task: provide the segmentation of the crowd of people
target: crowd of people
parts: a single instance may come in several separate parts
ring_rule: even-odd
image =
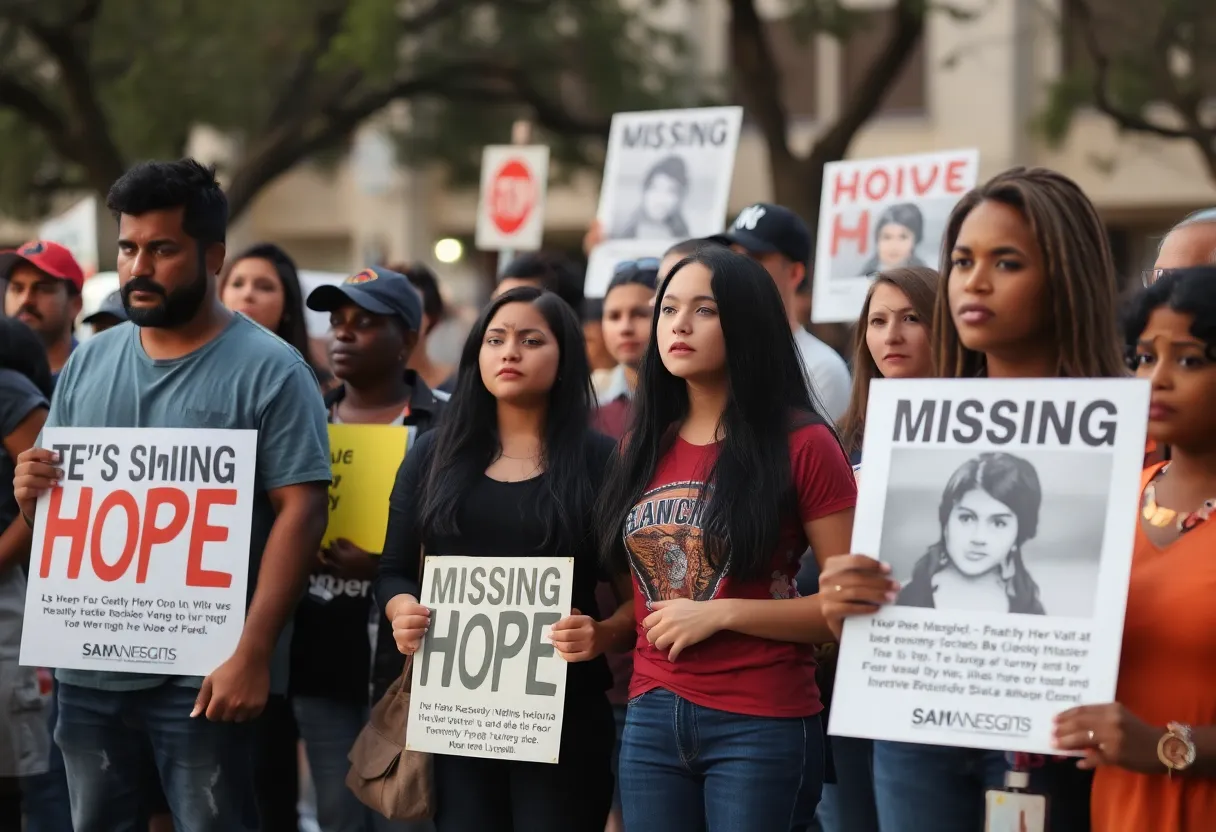
[[[848,364],[802,325],[812,236],[796,214],[778,205],[753,206],[724,233],[617,265],[603,299],[585,300],[577,267],[550,252],[523,256],[506,268],[452,368],[426,354],[427,337],[445,314],[437,279],[422,266],[374,266],[303,296],[292,258],[270,243],[226,255],[227,202],[211,170],[186,160],[136,165],[114,184],[106,203],[118,219],[120,291],[89,316],[92,338],[75,340],[84,274],[66,248],[38,240],[0,257],[6,308],[0,327],[0,673],[0,829],[75,832],[297,830],[299,794],[309,785],[320,832],[664,832],[704,830],[751,832],[976,832],[984,826],[984,793],[1017,769],[1049,800],[1050,828],[1062,832],[1210,829],[1216,811],[1216,688],[1203,668],[1216,652],[1216,615],[1206,603],[1216,587],[1216,430],[1216,209],[1188,216],[1164,238],[1156,263],[1123,295],[1103,223],[1085,194],[1067,177],[1046,169],[1009,169],[967,194],[949,217],[940,272],[919,264],[877,269],[855,330]],[[1116,702],[1065,709],[1055,724],[1059,758],[825,736],[835,652],[844,620],[896,603],[933,607],[963,580],[987,580],[1010,613],[1035,613],[1036,590],[1017,578],[1016,546],[979,576],[959,572],[945,549],[927,554],[905,587],[879,559],[850,551],[870,381],[879,378],[1130,378],[1151,380],[1152,402]],[[62,461],[38,442],[44,427],[222,428],[258,431],[246,622],[235,654],[205,678],[55,669],[50,698],[42,696],[40,670],[18,665],[31,536],[40,498],[63,477]],[[422,553],[504,557],[560,555],[574,558],[573,613],[552,626],[553,646],[570,663],[557,765],[435,755],[435,817],[410,823],[382,818],[347,789],[348,754],[370,711],[423,642],[432,612],[419,600]],[[400,425],[417,429],[392,489],[383,552],[369,552],[341,537],[323,547],[331,466],[328,424]],[[968,496],[999,501],[1014,470],[995,458],[958,471],[941,522]],[[324,355],[312,349],[303,326],[305,308],[330,316]],[[296,780],[298,747],[307,756],[308,784]],[[919,223],[894,214],[891,223],[919,236]]]

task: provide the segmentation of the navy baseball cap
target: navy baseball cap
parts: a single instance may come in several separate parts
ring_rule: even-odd
[[[750,253],[757,254],[779,253],[791,261],[807,265],[811,256],[811,237],[807,226],[799,216],[785,207],[769,203],[757,203],[742,210],[730,228],[725,233],[708,238],[724,245],[738,245]]]
[[[318,287],[309,294],[306,304],[309,309],[320,312],[330,312],[351,303],[373,314],[398,317],[410,331],[418,331],[422,325],[423,302],[420,294],[403,274],[381,267],[371,267],[349,277],[339,285],[326,284]]]
[[[116,290],[105,297],[97,309],[82,319],[82,323],[91,324],[103,316],[111,316],[124,323],[128,318],[121,296],[121,291]]]

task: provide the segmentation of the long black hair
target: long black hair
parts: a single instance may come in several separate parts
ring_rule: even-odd
[[[951,566],[945,540],[947,524],[953,510],[968,492],[979,489],[1010,508],[1018,522],[1017,536],[1004,564],[1002,577],[1009,602],[1009,612],[1041,615],[1045,612],[1039,596],[1039,587],[1025,567],[1022,552],[1022,545],[1036,536],[1042,500],[1042,489],[1036,469],[1028,460],[1006,453],[988,452],[966,462],[953,474],[943,491],[938,512],[941,536],[917,562],[907,591],[919,598],[932,597],[932,579],[936,573]],[[920,605],[901,595],[900,602],[905,605]]]
[[[770,275],[757,262],[723,247],[705,246],[676,264],[659,288],[652,325],[657,328],[662,320],[663,298],[674,275],[694,263],[711,271],[711,289],[717,304],[726,351],[727,401],[720,423],[724,437],[717,460],[707,475],[701,499],[707,499],[702,524],[707,558],[717,569],[729,563],[728,575],[759,576],[770,566],[782,519],[796,508],[791,476],[789,433],[806,424],[830,425],[812,394],[781,297]],[[618,463],[609,475],[598,505],[601,552],[612,570],[620,572],[626,569],[619,541],[627,515],[640,498],[690,410],[686,381],[671,374],[662,362],[656,337],[651,338],[643,359],[633,405],[633,417]]]
[[[43,344],[37,335],[27,325],[13,318],[0,317],[0,367],[18,372],[31,381],[48,400],[51,398],[54,386],[52,373]]]
[[[539,510],[546,523],[545,545],[574,546],[586,536],[594,499],[591,476],[587,463],[593,393],[581,326],[572,309],[557,294],[525,285],[508,291],[487,305],[469,334],[461,354],[455,390],[440,426],[436,430],[435,449],[428,466],[420,519],[425,533],[458,534],[458,514],[464,497],[500,451],[496,400],[483,383],[478,359],[490,323],[500,309],[510,303],[529,303],[544,317],[557,342],[560,357],[556,379],[549,393],[542,452],[546,500]]]

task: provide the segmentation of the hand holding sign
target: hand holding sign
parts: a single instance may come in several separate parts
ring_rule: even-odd
[[[413,596],[406,594],[395,596],[385,608],[392,625],[394,639],[399,651],[407,656],[416,653],[430,625],[430,610],[419,604]]]
[[[19,454],[14,472],[14,494],[21,513],[27,521],[32,521],[35,515],[37,501],[40,496],[53,488],[64,475],[63,471],[54,466],[60,462],[57,454],[53,451],[41,448],[31,448]]]
[[[669,600],[655,602],[651,605],[652,613],[643,620],[642,624],[648,640],[658,649],[668,649],[668,661],[675,661],[684,650],[709,638],[721,629],[721,619],[713,607],[714,601],[697,602],[683,597]]]
[[[339,578],[350,580],[372,580],[377,576],[378,565],[371,554],[345,538],[333,539],[328,547],[322,548],[321,559],[325,567]]]
[[[865,555],[842,555],[829,558],[819,578],[821,610],[830,628],[839,641],[844,619],[855,615],[872,614],[881,606],[895,601],[900,587],[898,583],[890,579],[890,566]]]
[[[1163,767],[1158,756],[1158,743],[1166,729],[1148,725],[1117,702],[1103,705],[1088,705],[1071,709],[1060,714],[1055,721],[1054,739],[1056,747],[1064,751],[1084,751],[1085,757],[1078,761],[1078,768],[1093,769],[1103,765],[1111,765],[1142,773],[1159,774]]]
[[[592,660],[605,652],[606,646],[600,623],[589,616],[583,615],[576,609],[572,609],[571,615],[558,621],[552,626],[550,634],[551,640],[559,655],[568,662],[580,662]]]

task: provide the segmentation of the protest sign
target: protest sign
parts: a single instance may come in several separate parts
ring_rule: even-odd
[[[1073,706],[1114,701],[1147,421],[1149,383],[1133,379],[971,380],[877,380],[871,385],[852,549],[884,560],[901,587],[896,604],[847,620],[840,647],[829,732],[838,736],[1051,754],[1052,719]]]
[[[483,149],[480,194],[474,245],[480,250],[487,251],[508,249],[519,251],[538,250],[541,246],[544,227],[544,210],[548,176],[549,148],[543,145],[490,145]]]
[[[604,230],[606,252],[589,262],[585,293],[587,297],[601,297],[612,275],[610,263],[642,256],[660,257],[669,246],[685,239],[719,234],[724,227],[742,119],[740,106],[614,114],[597,217]],[[621,245],[625,241],[634,241],[634,245]]]
[[[20,664],[89,670],[205,676],[232,655],[244,627],[257,431],[147,428],[46,428],[40,444],[59,453],[64,480],[39,500],[31,550],[31,561]]]
[[[978,153],[975,149],[840,162],[825,165],[812,294],[812,321],[817,323],[856,322],[874,273],[903,266],[939,267],[941,242],[949,216],[960,197],[975,186],[978,173]]]
[[[570,614],[573,573],[573,558],[476,558],[447,556],[426,558],[421,603],[431,611],[431,625],[414,660],[406,747],[425,752],[557,764],[562,730],[567,666],[550,641],[549,632],[553,624]]]
[[[382,551],[388,522],[389,500],[397,473],[408,447],[412,445],[416,428],[386,425],[330,424],[329,431],[332,477],[329,488],[329,515],[323,546],[338,538],[345,538],[369,553],[378,554]]]

